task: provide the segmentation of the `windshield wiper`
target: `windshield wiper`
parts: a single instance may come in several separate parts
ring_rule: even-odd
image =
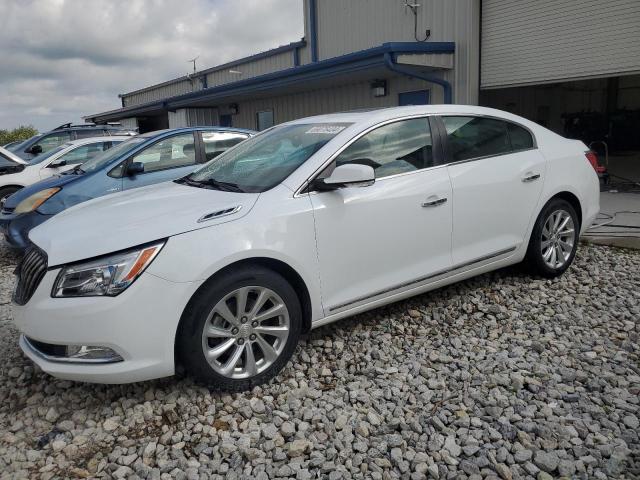
[[[208,188],[212,188],[223,191],[245,193],[245,191],[238,185],[234,183],[215,180],[215,179],[198,180],[194,180],[188,177],[186,177],[176,180],[176,182],[194,186]]]

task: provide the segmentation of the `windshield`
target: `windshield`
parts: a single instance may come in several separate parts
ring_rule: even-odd
[[[322,147],[350,124],[346,123],[298,124],[275,127],[255,137],[248,139],[214,159],[203,167],[184,178],[186,184],[199,184],[215,188],[246,192],[263,192],[279,184]]]
[[[142,143],[148,140],[148,138],[140,137],[133,137],[103,152],[83,163],[81,167],[78,167],[84,172],[92,172],[100,169],[104,166],[109,164],[113,160]]]
[[[59,146],[37,156],[27,161],[32,165],[38,164],[58,153],[70,146],[70,144],[63,144]]]

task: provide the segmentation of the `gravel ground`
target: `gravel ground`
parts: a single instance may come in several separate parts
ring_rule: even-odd
[[[331,478],[411,478],[533,478],[541,480],[557,477],[598,478],[640,478],[640,255],[636,252],[583,245],[574,265],[565,276],[554,281],[533,279],[512,269],[486,275],[316,330],[298,349],[292,362],[272,384],[245,394],[215,395],[187,380],[168,379],[125,386],[104,386],[60,381],[43,374],[22,355],[17,346],[17,334],[10,322],[11,273],[16,259],[0,252],[0,478],[106,477],[127,478]]]

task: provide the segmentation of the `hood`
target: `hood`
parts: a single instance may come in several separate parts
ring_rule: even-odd
[[[62,212],[31,231],[28,238],[46,252],[49,258],[49,267],[107,254],[171,236],[232,221],[243,217],[249,212],[259,197],[259,193],[239,193],[192,187],[171,182],[167,182],[94,199],[77,205]]]
[[[0,147],[0,165],[7,166],[23,166],[28,165],[28,162],[24,160],[9,150],[2,147]]]
[[[14,209],[21,201],[38,192],[45,189],[55,187],[61,187],[82,177],[80,175],[57,175],[40,181],[21,189],[6,199],[5,206]]]

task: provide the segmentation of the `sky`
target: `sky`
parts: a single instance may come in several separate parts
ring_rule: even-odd
[[[299,40],[303,35],[302,0],[3,0],[0,4],[0,129],[9,129],[22,125],[32,125],[42,132],[68,122],[82,122],[82,116],[121,107],[119,94],[184,75],[193,69],[188,60],[198,56],[197,67],[202,69]]]

